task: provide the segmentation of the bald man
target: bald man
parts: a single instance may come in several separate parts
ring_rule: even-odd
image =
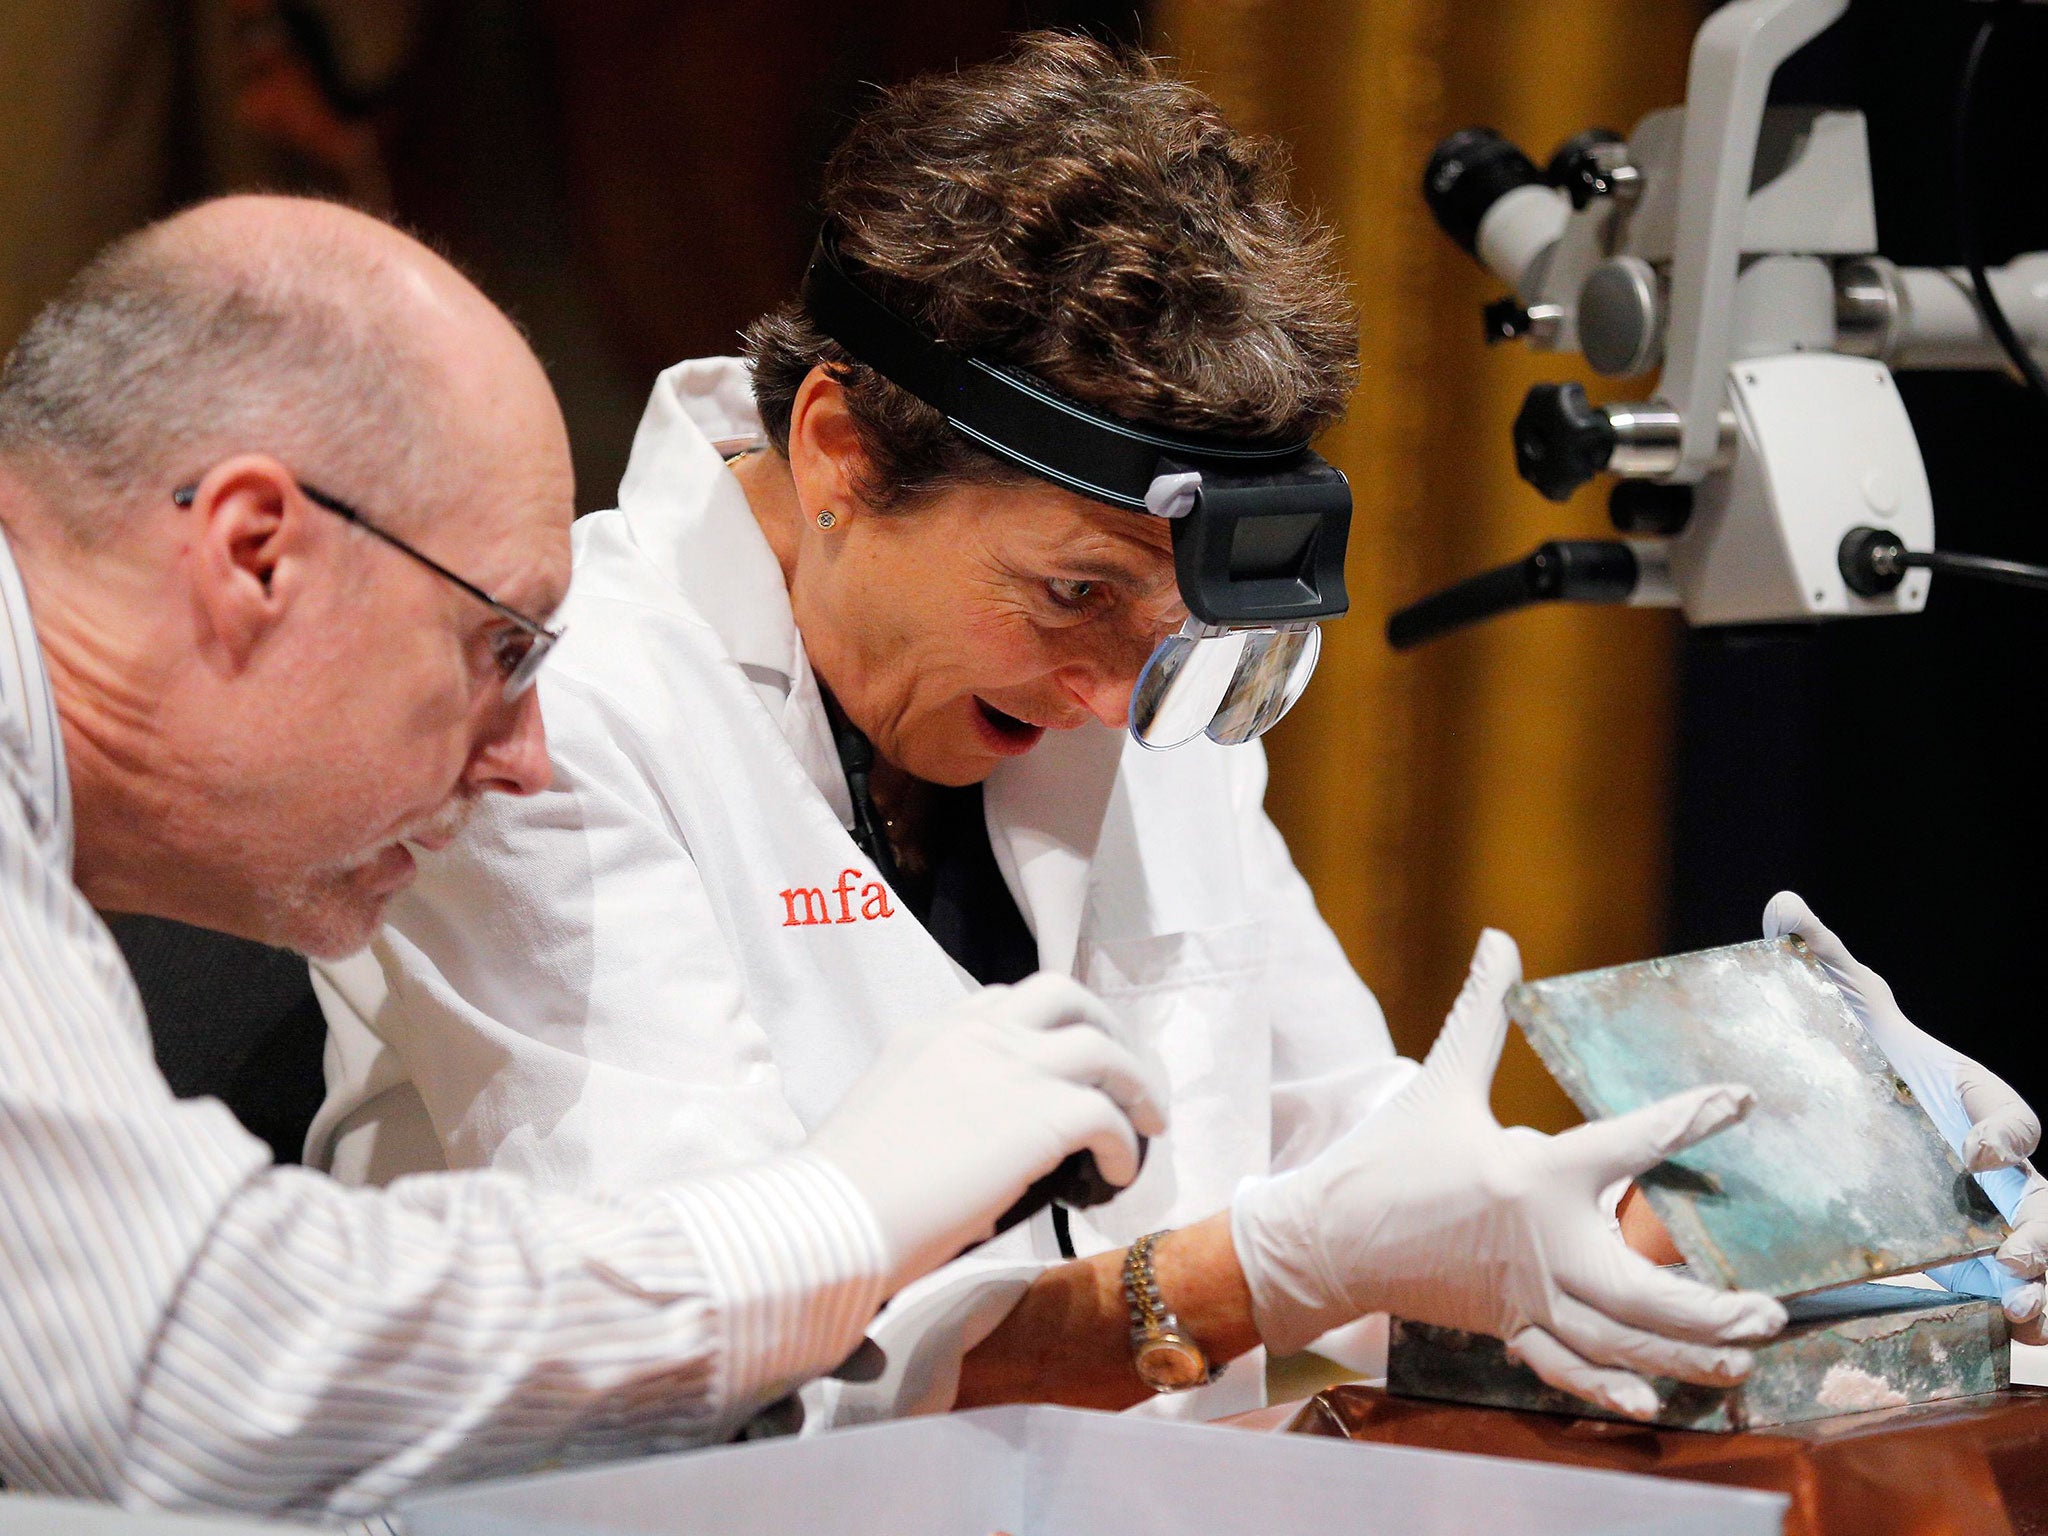
[[[327,1518],[362,1515],[418,1484],[725,1438],[770,1401],[848,1358],[884,1297],[984,1234],[1031,1181],[1083,1147],[1120,1183],[1136,1172],[1136,1135],[1161,1129],[1145,1069],[1114,1041],[1101,1006],[1069,983],[1040,978],[908,1029],[809,1147],[775,1161],[609,1204],[540,1197],[504,1175],[435,1175],[364,1193],[281,1167],[213,1101],[176,1101],[155,1068],[139,999],[96,909],[161,915],[328,957],[361,947],[413,872],[414,849],[438,847],[484,793],[533,794],[550,775],[532,680],[568,579],[572,483],[562,423],[540,367],[510,325],[457,273],[415,242],[366,217],[317,202],[245,197],[204,206],[111,247],[31,326],[0,377],[0,1473],[13,1488]]]

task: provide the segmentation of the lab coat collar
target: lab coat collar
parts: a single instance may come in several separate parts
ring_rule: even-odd
[[[779,675],[785,692],[795,671],[796,632],[782,572],[724,458],[765,441],[743,360],[720,357],[684,361],[665,370],[658,378],[639,425],[619,492],[619,505],[636,543],[669,577],[717,632],[742,669],[765,668]]]
[[[683,594],[697,614],[711,626],[780,728],[811,779],[845,827],[853,823],[850,797],[818,686],[800,643],[782,572],[725,457],[766,442],[745,363],[739,358],[717,357],[680,362],[660,374],[639,425],[619,494],[619,506],[635,544]]]

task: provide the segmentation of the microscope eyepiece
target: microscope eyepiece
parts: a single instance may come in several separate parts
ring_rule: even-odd
[[[1477,254],[1478,233],[1484,217],[1500,198],[1520,187],[1543,184],[1543,176],[1523,152],[1491,128],[1473,126],[1443,138],[1430,157],[1423,180],[1423,195],[1439,227],[1469,254]]]

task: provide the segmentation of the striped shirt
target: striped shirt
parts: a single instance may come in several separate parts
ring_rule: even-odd
[[[303,1169],[279,1168],[216,1100],[176,1100],[155,1065],[141,1001],[107,929],[71,881],[72,815],[59,723],[18,570],[0,535],[0,1475],[11,1488],[112,1499],[131,1506],[212,1506],[299,1517],[358,1518],[419,1485],[726,1439],[762,1405],[848,1356],[883,1297],[883,1243],[870,1210],[834,1168],[802,1153],[612,1203],[541,1196],[513,1177],[485,1172],[415,1176],[382,1191],[348,1189]]]

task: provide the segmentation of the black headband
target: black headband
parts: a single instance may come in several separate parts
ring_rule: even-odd
[[[1193,469],[1239,475],[1269,473],[1295,467],[1309,451],[1307,442],[1277,447],[1256,447],[1135,425],[1071,402],[1027,373],[963,354],[925,335],[861,286],[829,230],[821,231],[801,292],[805,309],[822,331],[863,363],[942,414],[953,428],[996,456],[1068,488],[1128,510],[1146,510],[1146,494],[1158,474]]]

